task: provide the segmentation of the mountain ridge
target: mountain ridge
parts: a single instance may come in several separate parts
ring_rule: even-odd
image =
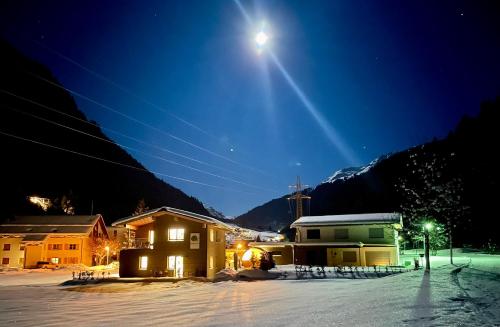
[[[83,112],[79,110],[72,96],[63,89],[50,84],[61,85],[45,66],[24,56],[5,41],[0,40],[0,49],[2,54],[0,84],[0,106],[3,116],[0,122],[1,140],[7,160],[2,160],[1,174],[4,182],[0,197],[3,219],[13,215],[28,214],[63,213],[62,206],[70,204],[78,214],[102,213],[107,223],[131,214],[141,199],[151,208],[166,205],[206,215],[210,215],[200,201],[158,178],[102,132],[97,123],[89,121]],[[46,212],[28,202],[26,197],[36,195],[50,199],[56,204]],[[46,83],[36,75],[51,82]]]
[[[445,173],[463,180],[463,196],[460,204],[470,209],[454,223],[454,241],[459,245],[473,244],[477,246],[484,246],[489,239],[500,245],[500,236],[496,231],[500,224],[496,212],[496,197],[498,193],[499,171],[495,166],[496,156],[494,149],[498,148],[496,127],[500,124],[500,97],[492,101],[482,102],[479,114],[475,117],[464,117],[453,131],[445,138],[412,147],[408,149],[375,159],[375,163],[364,170],[360,168],[341,170],[337,176],[333,176],[305,193],[312,197],[310,211],[311,215],[345,214],[401,211],[403,195],[397,186],[404,180],[414,183],[411,169],[422,169],[422,167],[410,168],[415,157],[427,160],[432,157],[441,158],[451,158]],[[235,222],[246,228],[267,229],[270,225],[273,230],[286,230],[294,219],[286,198],[290,195],[285,195],[258,206],[235,218]],[[293,239],[293,232],[289,236]]]

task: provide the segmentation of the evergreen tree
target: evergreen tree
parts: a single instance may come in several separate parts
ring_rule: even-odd
[[[141,198],[138,202],[137,206],[132,215],[138,215],[143,213],[149,210],[149,207],[147,206],[146,205],[144,198]]]

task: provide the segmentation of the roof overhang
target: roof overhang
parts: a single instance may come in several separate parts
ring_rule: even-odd
[[[222,229],[230,231],[231,229],[229,226],[222,222],[214,218],[190,212],[174,208],[166,207],[159,207],[161,208],[153,209],[141,214],[120,219],[112,223],[112,226],[120,226],[137,227],[148,224],[154,222],[155,218],[164,214],[167,213],[171,214],[172,216],[197,222],[209,225],[215,226]]]

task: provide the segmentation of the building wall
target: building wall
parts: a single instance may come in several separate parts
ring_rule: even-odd
[[[298,227],[296,232],[300,234],[298,242],[301,243],[330,242],[359,242],[373,244],[396,244],[397,237],[397,233],[391,225],[375,225],[362,225],[340,226],[328,226],[306,227]],[[369,228],[383,228],[383,238],[369,238]],[[307,230],[316,230],[320,229],[320,239],[307,239]],[[348,237],[343,239],[339,239],[335,237],[335,231],[341,229],[348,229]]]
[[[224,230],[211,226],[207,228],[207,265],[206,263],[207,278],[213,279],[216,273],[225,268],[225,234]]]
[[[327,266],[327,247],[323,246],[305,246],[295,245],[294,248],[294,259],[296,265],[306,265],[323,266]]]
[[[23,268],[24,266],[24,245],[21,245],[22,237],[10,237],[8,238],[0,238],[0,266]],[[4,251],[4,244],[10,244],[10,249]],[[8,263],[3,265],[4,259],[8,259]]]
[[[92,257],[88,242],[88,237],[81,237],[77,236],[73,237],[69,237],[55,236],[51,235],[44,241],[43,248],[42,261],[51,261],[52,258],[59,258],[59,265],[79,264],[81,263],[88,266],[92,266]],[[70,244],[76,245],[76,249],[70,249]],[[62,249],[56,249],[54,245],[60,245]]]
[[[25,248],[25,268],[37,268],[37,262],[42,260],[43,244],[27,244]]]
[[[153,265],[149,261],[154,258],[153,249],[143,248],[141,249],[125,249],[121,251],[120,256],[119,277],[149,277],[153,276]],[[139,269],[140,257],[143,256],[148,256],[148,264],[146,269],[144,270]]]
[[[335,247],[333,245],[315,246],[303,246],[297,245],[294,247],[295,255],[295,264],[299,265],[330,266],[372,266],[399,265],[399,260],[396,246],[346,247]]]

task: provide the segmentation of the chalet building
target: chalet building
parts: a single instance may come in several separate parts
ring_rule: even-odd
[[[363,266],[386,265],[399,265],[398,231],[402,228],[402,219],[399,213],[375,213],[373,214],[332,215],[324,216],[304,216],[292,223],[291,227],[296,229],[296,237],[294,247],[294,263],[300,265],[337,266]]]
[[[226,233],[229,229],[227,225],[213,218],[178,209],[167,207],[162,207],[140,214],[121,219],[113,223],[112,226],[122,226],[127,228],[129,235],[129,243],[131,248],[120,251],[120,277],[134,277],[165,276],[179,278],[193,276],[201,276],[213,278],[217,272],[225,267],[225,242]]]
[[[18,216],[11,219],[5,224],[0,225],[0,257],[2,266],[22,268],[36,268],[38,262],[45,261],[62,266],[70,264],[83,264],[89,266],[93,264],[93,258],[89,242],[93,239],[101,237],[107,238],[108,236],[102,215],[82,216],[69,216]]]

